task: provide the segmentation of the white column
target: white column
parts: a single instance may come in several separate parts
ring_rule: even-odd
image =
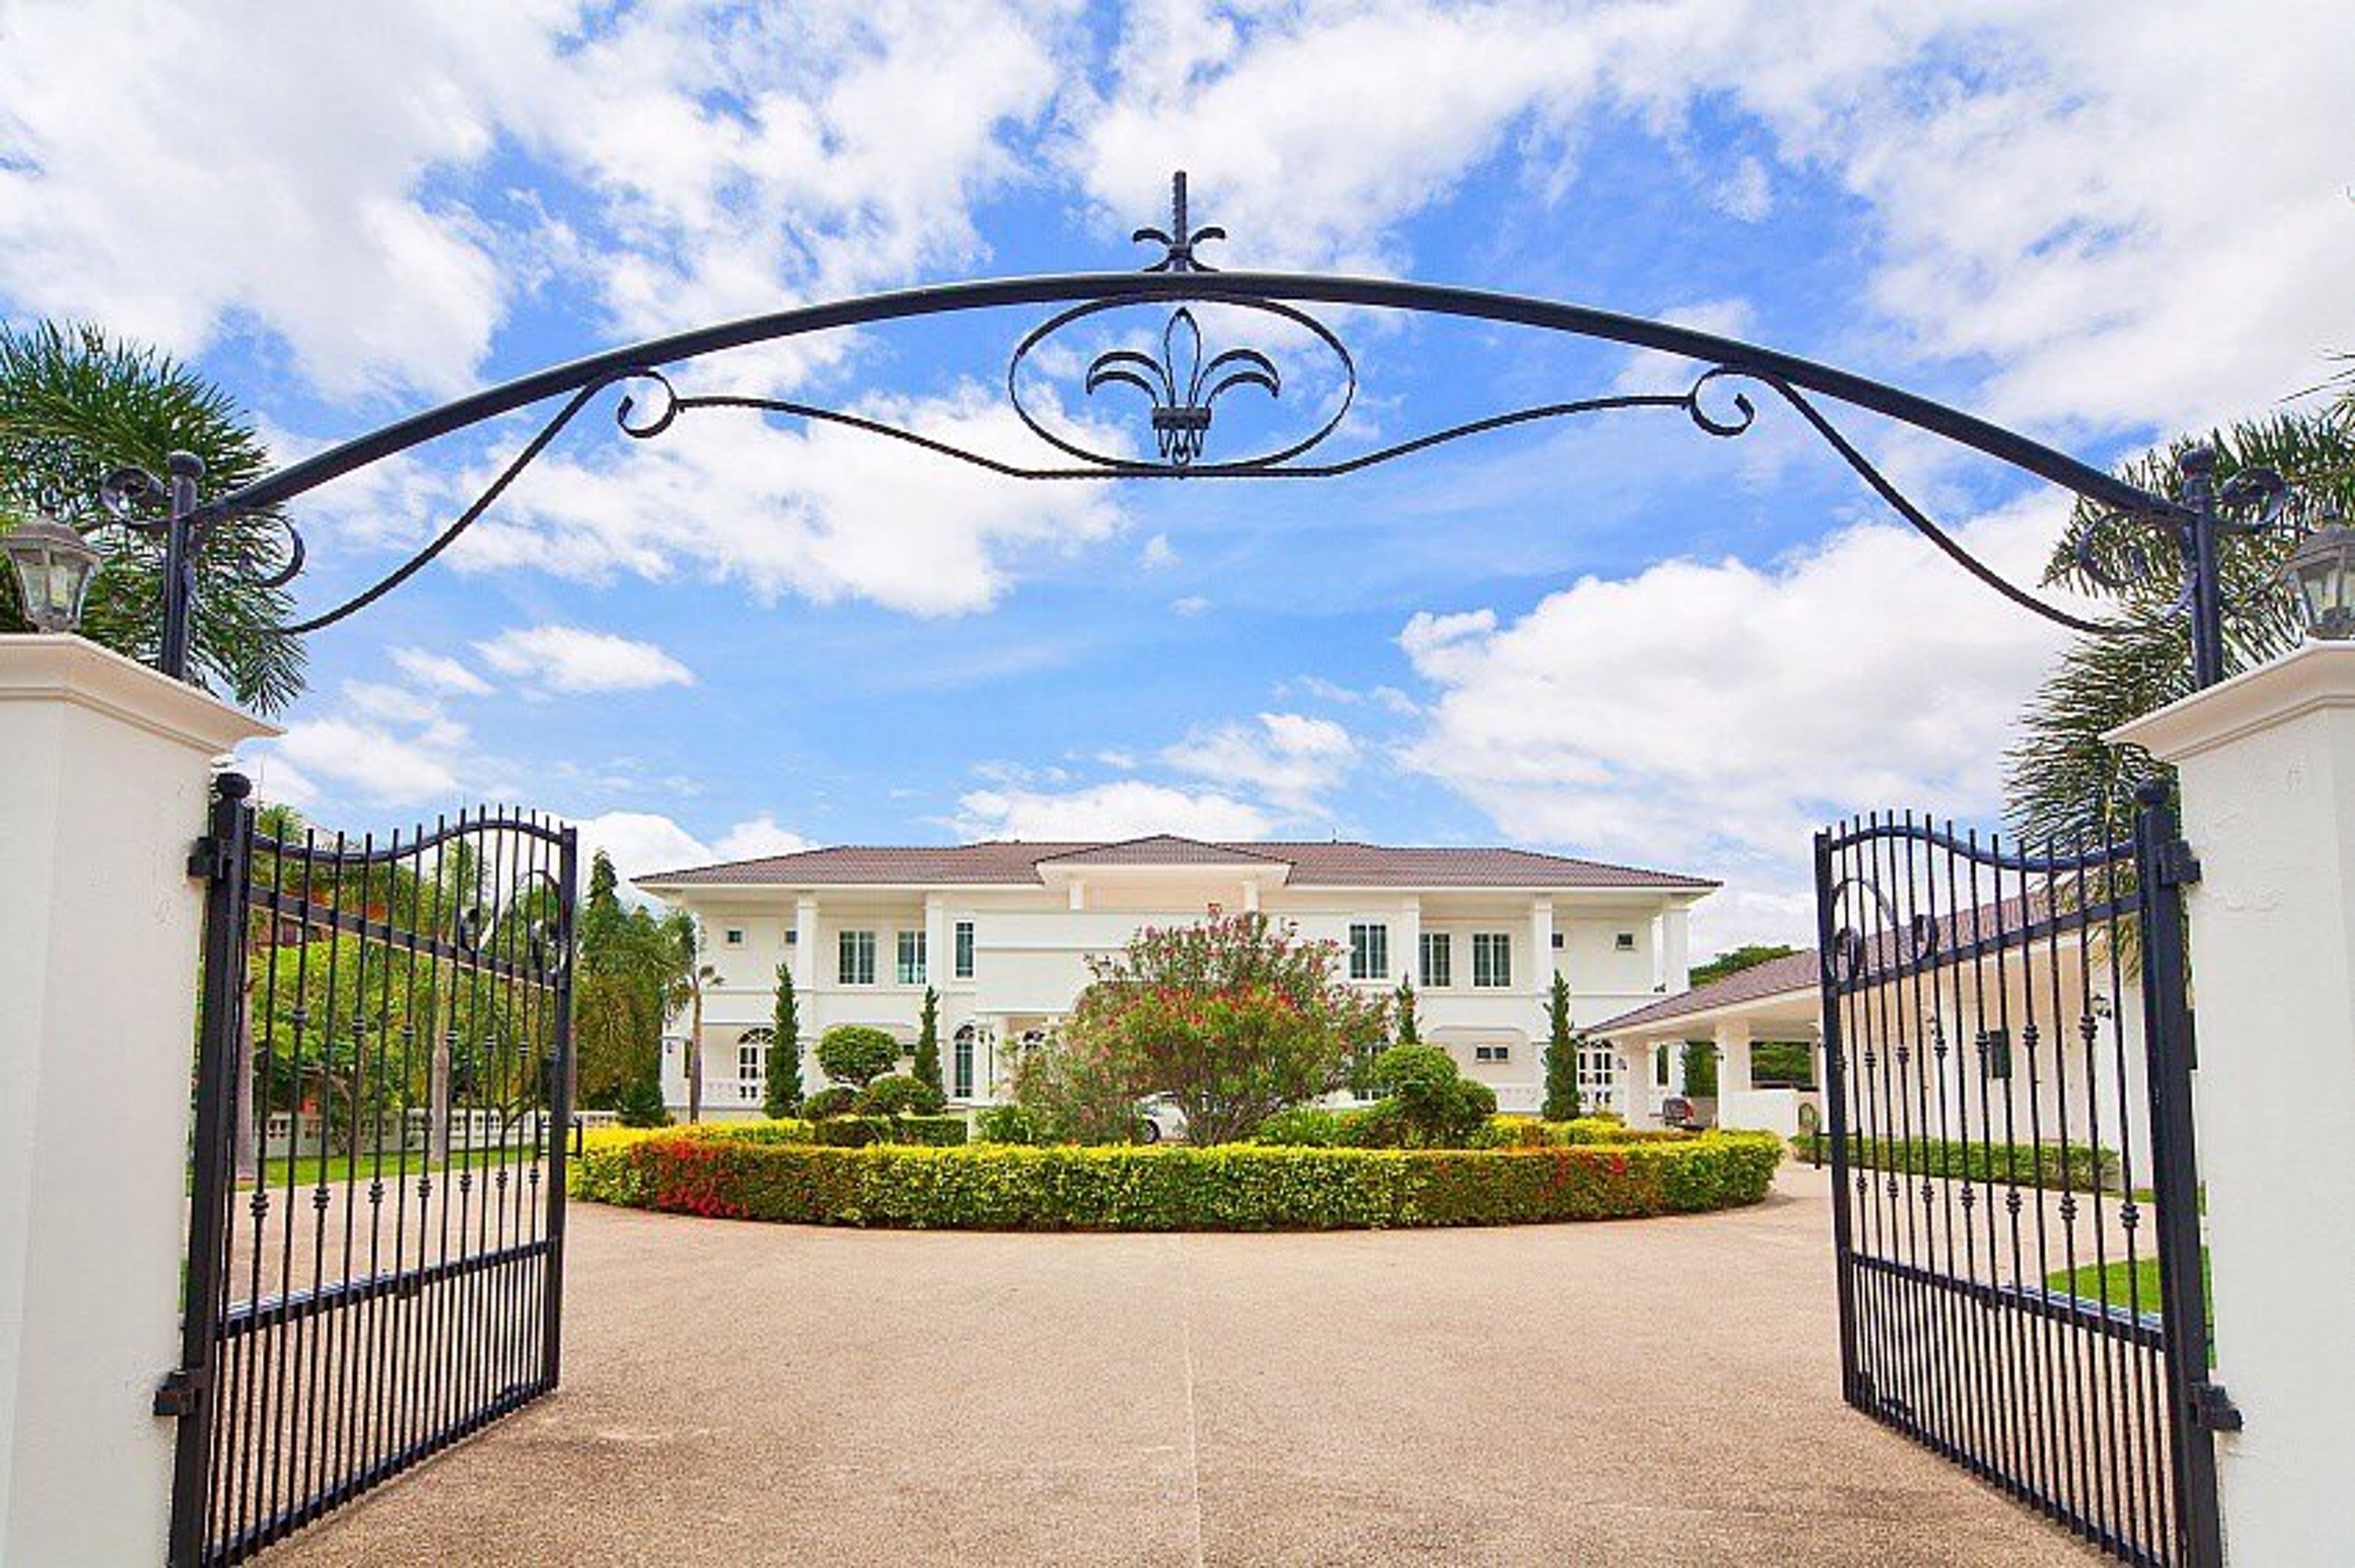
[[[1068,908],[1072,911],[1083,911],[1086,907],[1084,880],[1074,877],[1070,882],[1068,888]]]
[[[1541,996],[1550,991],[1556,968],[1552,942],[1554,928],[1554,905],[1550,898],[1532,899],[1530,920],[1530,940],[1533,952],[1530,968],[1531,983]]]
[[[944,894],[928,894],[924,901],[926,982],[938,988],[941,979],[953,971],[953,957],[947,953],[948,933]]]
[[[1401,980],[1412,980],[1420,998],[1422,987],[1419,968],[1421,923],[1421,901],[1419,896],[1410,895],[1402,900],[1392,931],[1391,962],[1393,984]]]
[[[2140,745],[2179,769],[2185,834],[2201,870],[2187,895],[2198,1002],[2197,1142],[2213,1281],[2214,1374],[2243,1413],[2245,1429],[2217,1439],[2227,1552],[2234,1565],[2321,1563],[2355,1538],[2355,1339],[2346,1332],[2347,1304],[2355,1297],[2355,1189],[2330,1173],[2328,1148],[2285,1132],[2285,1106],[2306,1126],[2336,1130],[2355,1112],[2355,645],[2318,644],[2125,726],[2111,738]]]
[[[815,991],[820,975],[819,933],[819,901],[814,895],[796,899],[794,922],[794,942],[791,965],[795,988],[801,1040],[801,1076],[805,1093],[813,1093],[822,1085],[822,1076],[815,1065],[815,1048],[819,1033]]]
[[[1733,1019],[1719,1023],[1713,1031],[1718,1062],[1718,1087],[1721,1102],[1730,1093],[1749,1091],[1753,1086],[1751,1055],[1751,1031],[1747,1020]]]
[[[205,829],[211,761],[240,741],[276,731],[211,699],[73,636],[0,637],[0,736],[5,736],[7,826],[0,840],[0,1561],[9,1564],[156,1563],[165,1552],[175,1424],[150,1413],[156,1382],[177,1363],[190,1068],[201,922],[201,889],[186,873],[191,844]]]
[[[1684,1097],[1688,1093],[1687,1072],[1684,1047],[1681,1039],[1653,1042],[1653,1050],[1667,1050],[1669,1067],[1669,1093],[1675,1097]]]
[[[1258,879],[1253,876],[1247,876],[1242,882],[1242,906],[1246,913],[1260,912],[1261,907],[1261,887]]]
[[[1655,1111],[1651,1095],[1654,1075],[1652,1049],[1646,1044],[1632,1043],[1621,1045],[1615,1054],[1619,1075],[1616,1109],[1630,1125],[1638,1125],[1649,1120]]]
[[[1678,906],[1665,911],[1660,918],[1660,943],[1662,978],[1667,994],[1675,995],[1689,989],[1689,911]]]

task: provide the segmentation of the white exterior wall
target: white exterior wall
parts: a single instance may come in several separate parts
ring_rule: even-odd
[[[741,1095],[736,1045],[744,1030],[771,1023],[776,964],[794,953],[806,1086],[823,1082],[813,1057],[816,1039],[837,1024],[871,1024],[914,1042],[924,985],[899,985],[894,975],[899,931],[929,930],[930,982],[941,992],[939,1031],[945,1076],[956,1029],[973,1022],[1000,1043],[1066,1013],[1088,980],[1087,957],[1117,950],[1142,926],[1197,923],[1213,907],[1241,912],[1255,899],[1270,919],[1295,923],[1303,937],[1347,945],[1351,923],[1374,921],[1389,927],[1387,973],[1363,986],[1385,996],[1403,978],[1415,978],[1422,1034],[1455,1053],[1465,1072],[1494,1086],[1505,1109],[1533,1110],[1541,1102],[1547,997],[1557,968],[1572,986],[1573,1022],[1585,1028],[1657,998],[1664,915],[1680,922],[1691,893],[1556,889],[1518,893],[1443,889],[1295,889],[1205,876],[1197,868],[1091,867],[1083,879],[1032,887],[689,889],[671,899],[703,921],[718,981],[705,997],[705,1105],[715,1114],[759,1103]],[[844,987],[837,979],[838,934],[847,929],[876,933],[877,984]],[[1500,988],[1473,986],[1472,936],[1500,932],[1510,940],[1510,984]],[[1446,933],[1451,942],[1450,985],[1425,987],[1416,968],[1422,932]],[[969,920],[975,927],[975,976],[960,981],[952,975],[955,923]],[[682,1050],[666,1052],[666,1094],[675,1106],[686,1104]],[[992,1052],[976,1051],[976,1100],[993,1096]],[[815,946],[805,954],[785,941],[798,912]],[[1481,1044],[1507,1046],[1507,1062],[1476,1061]],[[745,933],[741,947],[724,942],[730,929]]]

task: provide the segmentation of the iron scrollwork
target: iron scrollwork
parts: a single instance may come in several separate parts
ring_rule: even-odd
[[[1007,478],[1076,481],[1188,478],[1314,478],[1344,475],[1467,438],[1582,415],[1644,409],[1681,411],[1704,435],[1738,439],[1756,426],[1762,402],[1736,381],[1764,392],[1794,411],[1888,507],[1957,563],[2015,603],[2072,630],[2097,635],[2116,629],[2049,603],[1996,573],[1910,499],[1832,421],[1809,389],[1842,401],[1874,404],[1792,357],[1753,349],[1754,359],[1726,355],[1746,346],[1708,339],[1722,357],[1711,360],[1695,335],[1663,326],[1620,339],[1689,356],[1701,368],[1683,392],[1618,392],[1516,408],[1334,458],[1316,451],[1337,432],[1359,398],[1359,365],[1341,336],[1293,298],[1337,298],[1385,308],[1482,315],[1459,304],[1423,304],[1440,291],[1419,285],[1307,279],[1301,293],[1286,299],[1263,274],[1220,272],[1201,260],[1199,247],[1228,237],[1222,227],[1194,223],[1184,172],[1173,176],[1169,226],[1138,228],[1131,238],[1158,251],[1131,283],[1089,277],[1068,293],[1039,289],[1032,298],[1073,301],[1018,338],[1006,364],[1006,397],[1026,430],[1063,460],[1042,463],[981,451],[869,413],[791,398],[682,392],[659,368],[666,355],[604,356],[595,372],[567,380],[567,400],[471,505],[414,556],[353,599],[290,629],[306,633],[344,619],[416,574],[483,515],[593,399],[622,383],[631,386],[613,411],[619,432],[637,441],[661,437],[690,411],[729,409],[841,427],[910,445]],[[1157,350],[1125,344],[1094,352],[1077,381],[1086,397],[1142,393],[1149,447],[1105,451],[1082,430],[1050,417],[1036,391],[1024,393],[1024,369],[1040,364],[1039,349],[1075,328],[1109,325],[1109,312],[1159,309]],[[1231,427],[1217,417],[1245,390],[1265,394],[1265,407],[1279,411],[1305,385],[1329,389],[1327,404],[1301,417],[1308,428],[1258,451],[1220,455],[1217,443]],[[1984,450],[2031,446],[2023,440],[1934,407],[1913,421]],[[2080,495],[2138,496],[2143,493],[2048,453],[2011,462],[2051,477],[2059,463]],[[1280,328],[1289,349],[1211,341],[1216,334],[1252,321]],[[2248,529],[2271,526],[2281,491],[2243,475],[2223,487],[2223,500],[2257,496],[2270,509]],[[2193,510],[2151,496],[2154,516],[2186,527]],[[836,325],[858,325],[870,315],[853,301]],[[277,581],[289,581],[302,563],[299,537]],[[123,494],[150,496],[158,482],[128,482]],[[1588,336],[1615,336],[1597,328],[1546,324]],[[1318,355],[1332,359],[1329,378],[1313,373]]]

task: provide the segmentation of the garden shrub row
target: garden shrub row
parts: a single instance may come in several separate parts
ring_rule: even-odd
[[[1784,1149],[1772,1134],[1704,1134],[1678,1143],[1455,1150],[1273,1147],[1255,1145],[1161,1147],[984,1145],[944,1148],[878,1145],[855,1149],[710,1136],[671,1136],[592,1149],[573,1166],[573,1193],[591,1200],[676,1212],[785,1222],[885,1227],[1022,1230],[1272,1230],[1487,1225],[1625,1218],[1729,1208],[1762,1200]]]
[[[1527,1115],[1491,1115],[1472,1132],[1465,1146],[1476,1148],[1552,1147],[1584,1145],[1688,1142],[1693,1134],[1668,1128],[1630,1129],[1615,1115],[1603,1115],[1552,1123]],[[1257,1145],[1296,1147],[1396,1147],[1395,1128],[1380,1106],[1341,1108],[1302,1107],[1282,1113],[1263,1123],[1253,1140]]]
[[[2018,1186],[2083,1190],[2116,1189],[2122,1166],[2117,1150],[2081,1144],[2029,1145],[1949,1140],[1887,1138],[1851,1135],[1850,1164],[1860,1168]],[[1796,1147],[1813,1153],[1811,1139],[1794,1139]],[[1823,1155],[1828,1160],[1832,1143],[1823,1140]]]
[[[583,1154],[592,1156],[664,1136],[736,1143],[856,1147],[877,1144],[942,1147],[962,1146],[967,1139],[966,1119],[959,1115],[839,1115],[815,1120],[798,1118],[714,1122],[673,1128],[605,1128],[585,1135]]]

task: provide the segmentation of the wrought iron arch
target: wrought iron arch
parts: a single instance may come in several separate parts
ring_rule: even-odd
[[[1212,270],[1197,252],[1225,231],[1191,223],[1184,173],[1174,177],[1171,227],[1139,229],[1133,238],[1162,251],[1145,271],[986,279],[899,290],[764,314],[615,348],[535,372],[386,425],[206,501],[189,485],[113,475],[108,501],[117,518],[136,527],[135,506],[169,500],[172,526],[194,551],[211,519],[279,507],[335,479],[441,438],[557,398],[564,400],[476,498],[413,556],[359,593],[292,628],[313,632],[345,619],[413,577],[474,524],[602,391],[623,387],[613,418],[626,435],[655,440],[689,412],[747,410],[861,431],[1002,475],[1040,481],[1326,478],[1357,472],[1450,443],[1540,421],[1642,409],[1680,412],[1709,436],[1738,438],[1759,421],[1762,397],[1788,408],[1899,517],[1996,592],[2050,621],[2085,634],[2116,630],[2048,602],[1979,560],[1861,452],[1831,416],[1833,406],[1874,414],[1930,433],[2073,494],[2115,522],[2158,530],[2179,556],[2201,685],[2222,677],[2222,633],[2214,555],[2218,535],[2278,526],[2285,486],[2275,475],[2245,475],[2221,487],[2200,453],[2187,461],[2179,496],[2156,495],[2026,435],[1934,400],[1815,360],[1697,328],[1529,295],[1393,279]],[[669,371],[732,349],[832,331],[1022,305],[1056,309],[1016,345],[1007,369],[1007,398],[1046,452],[1039,463],[1014,462],[844,409],[797,400],[680,392]],[[1317,456],[1358,393],[1358,364],[1340,336],[1311,313],[1314,306],[1359,307],[1506,325],[1678,356],[1699,368],[1683,392],[1610,393],[1514,408],[1344,457]],[[1144,394],[1154,455],[1104,452],[1056,432],[1025,403],[1018,380],[1026,358],[1061,329],[1122,307],[1167,307],[1159,354],[1121,347],[1097,355],[1084,379],[1087,393]],[[1221,398],[1284,396],[1285,368],[1263,348],[1205,345],[1198,309],[1206,305],[1283,322],[1337,359],[1342,389],[1337,409],[1300,438],[1255,454],[1222,458],[1210,444]],[[304,563],[299,535],[270,577],[287,581]],[[2158,571],[2148,550],[2128,549],[2123,557],[2140,577]]]

